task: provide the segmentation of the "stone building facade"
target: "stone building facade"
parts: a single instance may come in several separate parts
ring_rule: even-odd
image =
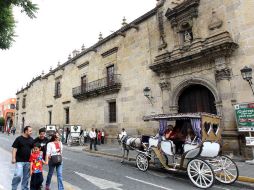
[[[237,131],[233,105],[237,103],[253,101],[253,94],[247,82],[242,79],[240,71],[245,65],[253,67],[254,49],[254,19],[251,12],[254,8],[254,1],[247,0],[158,0],[155,8],[132,22],[125,25],[117,31],[88,48],[75,53],[68,61],[47,73],[35,78],[23,89],[17,92],[17,100],[20,105],[16,115],[16,122],[17,126],[30,125],[38,128],[49,123],[61,126],[67,123],[79,124],[86,128],[103,128],[113,137],[123,126],[130,133],[155,133],[154,123],[147,123],[142,120],[144,115],[156,113],[198,112],[203,111],[222,115],[224,149],[239,153],[245,154],[242,144],[241,136]],[[150,93],[149,99],[144,96],[144,88]]]

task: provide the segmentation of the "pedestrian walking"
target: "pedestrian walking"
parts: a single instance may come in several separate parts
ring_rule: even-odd
[[[101,143],[104,144],[105,137],[105,133],[103,128],[101,134]]]
[[[32,132],[32,128],[29,126],[25,126],[24,130],[22,135],[16,138],[12,146],[13,147],[12,152],[12,164],[16,164],[14,174],[14,176],[12,180],[12,190],[17,190],[17,188],[20,182],[21,182],[21,186],[22,190],[29,190],[28,183],[29,177],[30,177],[29,173],[30,169],[30,163],[29,161],[31,150],[33,147],[33,139],[31,136]],[[22,178],[22,183],[21,181]]]
[[[43,128],[39,129],[39,135],[38,137],[34,139],[34,144],[39,143],[41,146],[41,150],[43,153],[43,159],[46,160],[46,154],[47,146],[46,146],[49,141],[49,140],[46,136],[46,130],[43,126]]]
[[[101,139],[102,135],[101,137],[101,131],[99,130],[97,135],[98,145],[102,144],[101,143]]]
[[[12,128],[12,134],[15,135],[16,129],[16,127],[14,125]]]
[[[57,176],[58,190],[64,190],[63,182],[62,177],[62,166],[63,168],[62,159],[62,154],[63,146],[61,140],[60,142],[60,137],[59,133],[57,133],[53,135],[50,141],[47,145],[46,163],[46,165],[47,163],[49,168],[46,182],[46,186],[45,190],[49,190],[53,173],[54,173],[54,169],[56,168]]]
[[[34,144],[34,147],[29,159],[30,163],[30,173],[31,177],[30,186],[30,190],[41,190],[42,185],[43,181],[43,164],[45,164],[45,162],[43,159],[43,152],[41,152],[41,144],[37,142],[37,143]]]
[[[92,145],[94,145],[94,150],[97,151],[96,144],[96,133],[93,127],[92,129],[89,133],[90,141],[90,150],[92,150]]]
[[[84,129],[83,133],[84,139],[84,143],[86,143],[88,139],[88,133],[86,129]]]

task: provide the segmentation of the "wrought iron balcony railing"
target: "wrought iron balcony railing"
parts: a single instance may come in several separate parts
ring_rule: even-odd
[[[76,87],[72,89],[72,94],[74,98],[82,100],[93,96],[98,96],[102,94],[107,94],[117,92],[119,91],[121,87],[120,77],[121,76],[116,74],[111,77],[113,78],[107,78],[109,77],[104,78],[84,84],[80,86]]]

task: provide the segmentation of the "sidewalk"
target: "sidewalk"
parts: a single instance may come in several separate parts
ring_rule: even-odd
[[[245,163],[246,162],[235,161],[238,167],[239,171],[239,177],[237,182],[246,183],[251,186],[254,187],[254,165],[250,165]],[[122,158],[122,150],[120,145],[116,144],[106,144],[102,145],[97,145],[98,151],[93,151],[90,153],[96,154],[111,156],[119,158]],[[130,161],[135,161],[138,153],[135,151],[130,151],[129,154]],[[90,146],[85,146],[84,150],[88,152],[90,152],[89,147]]]

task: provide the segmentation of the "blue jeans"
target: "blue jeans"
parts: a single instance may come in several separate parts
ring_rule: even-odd
[[[17,188],[21,180],[21,178],[22,178],[22,182],[21,184],[22,190],[29,190],[28,185],[28,181],[30,177],[30,162],[17,162],[16,165],[13,179],[12,180],[12,190],[17,190]],[[23,179],[22,177],[23,176]]]
[[[54,168],[56,168],[57,176],[58,190],[64,190],[63,182],[62,177],[62,164],[58,165],[56,165],[56,166],[51,163],[51,162],[50,160],[48,164],[49,168],[46,182],[46,187],[50,187],[51,179],[54,172]]]

